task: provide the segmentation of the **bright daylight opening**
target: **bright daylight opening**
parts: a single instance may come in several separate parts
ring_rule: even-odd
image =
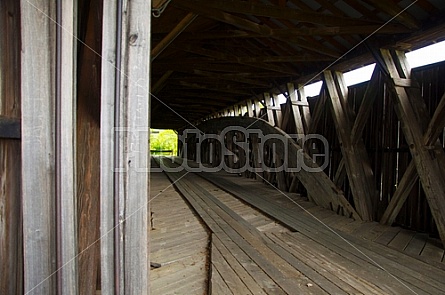
[[[150,150],[152,155],[177,155],[177,149],[178,137],[176,133],[172,130],[151,129],[150,134]]]
[[[411,68],[414,68],[438,62],[445,60],[445,41],[443,41],[438,43],[416,50],[406,53],[406,56]],[[349,86],[364,82],[370,80],[375,64],[371,64],[358,69],[354,70],[344,73],[344,77],[346,85]],[[319,95],[322,84],[323,82],[320,81],[304,86],[305,93],[307,97],[311,97]]]

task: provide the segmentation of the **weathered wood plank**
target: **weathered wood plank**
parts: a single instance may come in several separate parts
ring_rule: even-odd
[[[3,185],[0,191],[0,226],[0,294],[23,294],[23,247],[17,245],[22,245],[23,230],[22,226],[21,169],[21,144],[19,140],[0,139],[0,181]],[[8,0],[0,2],[0,26],[2,30],[0,37],[0,123],[3,117],[19,123],[21,112],[21,91],[20,82],[21,78],[20,21],[20,1]],[[20,138],[20,122],[16,133],[16,138]]]
[[[240,278],[235,272],[232,268],[232,266],[228,264],[225,258],[221,253],[218,248],[212,245],[211,249],[212,269],[216,270],[221,276],[233,294],[247,294],[245,295],[254,294],[250,292],[250,291]]]
[[[79,50],[77,65],[77,80],[76,154],[76,163],[77,173],[76,177],[77,193],[77,209],[78,223],[77,227],[78,243],[78,251],[83,253],[78,257],[79,273],[79,293],[89,294],[96,291],[100,254],[99,243],[95,243],[99,237],[100,195],[100,172],[98,168],[100,164],[99,151],[100,145],[100,70],[102,61],[96,54],[100,49],[101,24],[102,20],[100,16],[103,4],[99,1],[92,1],[88,4],[88,13],[79,15],[79,26],[84,29],[82,41],[94,50]]]
[[[112,0],[103,8],[102,56],[108,61],[102,64],[101,95],[101,108],[100,153],[100,222],[101,239],[100,241],[101,261],[101,289],[103,295],[111,294],[115,294],[117,286],[115,284],[115,247],[114,238],[116,229],[113,229],[115,225],[114,214],[114,198],[108,196],[114,196],[114,167],[115,169],[114,156],[115,134],[114,130],[115,124],[114,119],[115,102],[116,92],[120,90],[115,88],[116,76],[116,58],[117,52],[116,43],[117,27],[116,29],[117,19],[116,11],[117,5],[117,0]]]
[[[77,52],[76,47],[77,41],[69,32],[76,32],[77,18],[77,0],[69,0],[62,3],[60,9],[61,27],[56,29],[60,30],[61,37],[60,60],[58,60],[60,72],[60,97],[57,97],[59,106],[58,111],[60,111],[56,124],[60,125],[56,134],[58,147],[57,172],[59,178],[57,178],[57,192],[60,204],[59,208],[60,220],[57,220],[59,229],[58,236],[58,241],[60,249],[58,260],[58,266],[61,279],[59,289],[63,294],[78,294],[78,260],[76,257],[78,249],[77,232],[77,193],[75,179],[76,181],[76,138],[75,134],[76,124],[76,93],[75,89],[77,82],[75,61],[77,58]]]
[[[33,6],[25,2],[21,2],[21,26],[22,54],[21,58],[22,128],[22,181],[24,273],[24,293],[31,292],[37,294],[56,294],[56,281],[53,274],[56,269],[55,244],[55,211],[54,152],[54,116],[55,112],[54,105],[55,88],[53,75],[55,62],[55,25],[48,17],[55,19],[55,2],[39,1],[34,1]]]
[[[149,61],[151,20],[151,10],[146,8],[151,6],[151,0],[135,0],[127,3],[123,17],[124,24],[122,34],[123,61],[122,68],[125,74],[121,90],[122,103],[120,111],[121,123],[120,127],[124,127],[119,148],[121,158],[120,167],[125,169],[122,178],[120,198],[122,207],[120,209],[125,225],[122,232],[124,239],[122,245],[122,249],[124,256],[124,265],[122,271],[125,284],[123,288],[125,294],[143,294],[149,287],[149,266],[148,213],[149,208],[147,198],[149,194],[148,175],[150,164],[148,150],[150,120],[149,119],[149,96],[148,85],[150,85]]]
[[[226,189],[239,198],[258,208],[262,211],[276,218],[285,224],[298,231],[300,233],[291,233],[288,235],[293,235],[302,234],[345,257],[357,265],[366,265],[367,270],[372,270],[372,276],[366,275],[366,280],[372,280],[373,283],[393,294],[397,289],[400,292],[407,292],[406,287],[386,274],[382,272],[380,268],[375,265],[375,261],[390,273],[394,275],[406,285],[417,293],[432,292],[437,292],[444,286],[441,278],[443,271],[432,266],[402,254],[396,251],[380,245],[339,232],[342,238],[321,224],[313,218],[301,213],[297,206],[289,206],[288,202],[281,203],[271,202],[267,196],[261,196],[238,185],[224,183],[222,177],[212,177],[212,175],[204,174],[206,178]],[[345,248],[345,239],[352,243]],[[367,258],[371,256],[372,262]],[[298,244],[302,244],[300,240]],[[358,248],[361,252],[357,251]]]

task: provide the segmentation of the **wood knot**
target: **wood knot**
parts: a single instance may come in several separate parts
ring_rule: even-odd
[[[130,34],[129,41],[130,45],[135,45],[136,42],[138,38],[138,35],[136,34],[132,34],[131,36]]]

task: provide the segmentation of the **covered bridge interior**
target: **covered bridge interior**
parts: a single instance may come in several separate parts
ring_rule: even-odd
[[[438,0],[109,0],[5,0],[0,3],[0,294],[442,294],[445,289],[445,142],[445,61],[411,69],[408,53],[445,40],[445,2]],[[178,133],[178,154],[174,157],[150,157],[149,140],[150,128],[173,129]],[[349,86],[345,78],[348,72],[375,63],[371,79]],[[314,96],[305,92],[314,81],[322,84]]]

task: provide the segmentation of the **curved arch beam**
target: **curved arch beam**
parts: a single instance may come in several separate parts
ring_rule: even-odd
[[[297,167],[298,161],[303,159],[305,167],[314,168],[310,170],[318,170],[318,172],[310,172],[303,169],[296,173],[297,177],[306,189],[313,198],[316,204],[329,209],[342,207],[349,216],[357,220],[363,220],[352,206],[345,198],[343,193],[329,178],[303,149],[303,148],[294,141],[290,136],[280,129],[271,125],[266,121],[258,118],[240,117],[223,117],[205,121],[197,127],[205,133],[217,130],[222,130],[228,127],[240,127],[248,129],[260,129],[264,136],[271,135],[277,135],[283,139],[275,141],[286,141],[288,150],[288,162],[291,167]]]

